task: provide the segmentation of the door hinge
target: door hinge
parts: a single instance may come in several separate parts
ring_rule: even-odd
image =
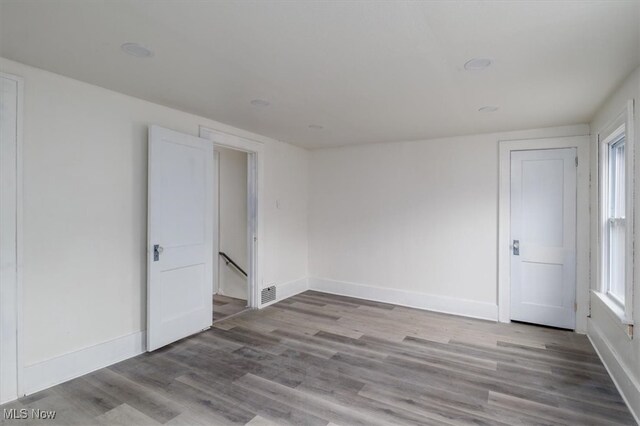
[[[578,306],[576,301],[574,304],[574,312],[577,312]]]
[[[578,167],[578,158],[576,155],[575,160],[575,166]]]

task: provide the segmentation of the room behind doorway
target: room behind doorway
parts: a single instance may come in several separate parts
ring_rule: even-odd
[[[248,249],[248,154],[242,151],[221,147],[216,147],[216,156],[218,164],[218,229],[219,235],[218,262],[218,273],[214,280],[214,320],[218,320],[241,311],[247,307],[248,287],[247,271],[249,262]]]

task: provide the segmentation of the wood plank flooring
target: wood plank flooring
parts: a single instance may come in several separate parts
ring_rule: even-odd
[[[230,316],[235,315],[247,309],[247,301],[218,294],[214,294],[213,297],[213,321],[216,322],[224,319]]]
[[[521,324],[502,324],[416,310],[398,306],[308,291],[259,311],[250,311],[216,323],[212,329],[152,353],[144,354],[1,407],[57,410],[55,421],[31,421],[35,424],[114,425],[215,425],[236,424],[263,425],[402,425],[632,425],[633,419],[586,337],[575,333]],[[5,424],[31,424],[24,420]]]

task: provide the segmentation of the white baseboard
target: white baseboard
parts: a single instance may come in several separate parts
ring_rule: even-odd
[[[276,284],[276,298],[274,301],[266,303],[261,305],[261,308],[268,306],[295,295],[303,292],[309,289],[309,285],[308,278],[305,277],[300,279],[280,284]]]
[[[616,351],[596,323],[590,319],[589,322],[587,335],[596,352],[600,358],[613,381],[636,421],[640,426],[640,385],[628,369],[627,366],[622,363]]]
[[[309,279],[309,289],[334,294],[388,303],[420,309],[496,321],[498,309],[497,304],[469,300],[388,288],[385,288],[315,277]]]
[[[146,333],[142,331],[99,344],[27,366],[23,370],[21,385],[21,395],[29,395],[45,389],[138,355],[146,351]],[[307,277],[277,285],[277,299],[269,304],[279,301],[308,290],[308,282]]]
[[[76,351],[28,366],[24,367],[21,386],[23,395],[28,395],[70,380],[143,353],[146,349],[146,332],[138,332]]]

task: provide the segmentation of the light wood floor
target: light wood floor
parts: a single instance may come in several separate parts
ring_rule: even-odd
[[[213,295],[213,321],[216,322],[224,319],[230,316],[235,315],[247,309],[247,301],[218,294]]]
[[[59,411],[55,422],[33,422],[38,424],[209,425],[215,424],[372,425],[406,424],[435,425],[479,424],[514,425],[591,425],[634,424],[633,419],[586,337],[570,332],[519,324],[499,324],[308,291],[259,311],[250,311],[215,324],[214,328],[152,353],[144,354],[23,399],[4,408],[35,408]]]

